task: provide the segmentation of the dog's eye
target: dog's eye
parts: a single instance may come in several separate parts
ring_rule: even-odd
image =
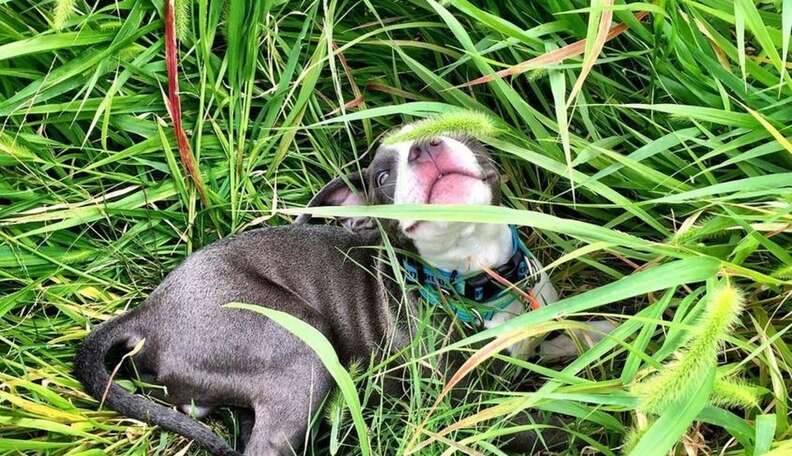
[[[389,172],[384,170],[379,172],[376,177],[376,183],[378,187],[383,186],[386,181],[389,177]]]

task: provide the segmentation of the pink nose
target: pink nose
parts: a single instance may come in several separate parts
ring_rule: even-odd
[[[413,145],[410,150],[408,158],[409,162],[435,161],[440,153],[443,145],[443,139],[435,138],[426,143]]]

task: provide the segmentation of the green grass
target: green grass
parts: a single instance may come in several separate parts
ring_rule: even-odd
[[[461,329],[433,309],[423,309],[419,336],[405,358],[360,365],[355,376],[373,454],[442,454],[454,444],[458,454],[497,454],[495,435],[517,429],[509,416],[523,409],[566,418],[569,454],[620,454],[627,436],[642,455],[701,448],[701,454],[790,455],[792,248],[792,85],[790,56],[791,0],[664,0],[648,3],[572,0],[526,2],[476,1],[197,1],[180,3],[180,93],[184,122],[207,195],[205,205],[184,173],[163,97],[167,87],[161,3],[142,0],[109,1],[0,2],[0,450],[0,455],[200,454],[182,438],[113,414],[85,395],[70,372],[75,347],[92,326],[138,304],[186,255],[219,238],[262,224],[286,224],[318,188],[341,171],[367,163],[382,136],[403,123],[462,108],[490,115],[501,133],[487,141],[503,172],[506,208],[370,208],[360,211],[381,216],[510,222],[524,225],[529,247],[541,258],[566,300],[448,347],[447,333]],[[443,397],[445,375],[421,376],[419,364],[436,366],[438,350],[474,350],[491,341],[490,349],[517,332],[531,333],[605,313],[622,324],[608,339],[562,366],[510,361],[507,371],[493,370],[485,348],[466,366],[471,388],[484,393],[460,404]],[[704,298],[725,277],[743,292],[745,308],[706,376],[692,380],[685,394],[658,417],[637,412],[633,386],[661,369],[686,343],[707,302]],[[347,411],[318,412],[306,454],[361,454],[354,422]],[[760,407],[710,406],[715,378],[737,378],[759,391]],[[526,72],[470,87],[469,82],[549,53],[586,38],[590,41],[570,58],[534,61]],[[407,398],[377,398],[383,376],[402,364],[411,373]],[[604,44],[594,42],[608,13],[630,28]],[[225,412],[213,425],[230,424],[232,415]]]

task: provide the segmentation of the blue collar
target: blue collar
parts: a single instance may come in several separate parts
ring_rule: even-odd
[[[491,320],[496,312],[502,310],[515,299],[515,295],[487,272],[479,272],[462,275],[455,271],[448,271],[432,267],[424,263],[416,263],[413,259],[406,256],[400,256],[401,263],[405,271],[405,276],[409,281],[420,285],[420,293],[428,302],[437,305],[447,302],[460,320],[466,323]],[[496,274],[512,284],[524,283],[520,288],[527,290],[533,289],[539,279],[537,262],[520,238],[516,226],[511,226],[513,254],[505,264],[492,269]],[[446,299],[441,299],[440,293],[444,295]]]

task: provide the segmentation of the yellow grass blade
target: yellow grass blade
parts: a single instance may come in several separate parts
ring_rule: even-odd
[[[612,18],[613,12],[610,8],[613,4],[613,0],[592,0],[590,15],[595,15],[595,8],[601,4],[602,8],[598,29],[595,39],[590,48],[586,52],[580,74],[577,79],[567,100],[567,106],[571,105],[574,100],[581,89],[584,82],[593,67],[594,64],[601,53],[605,43],[608,40],[609,30]]]

